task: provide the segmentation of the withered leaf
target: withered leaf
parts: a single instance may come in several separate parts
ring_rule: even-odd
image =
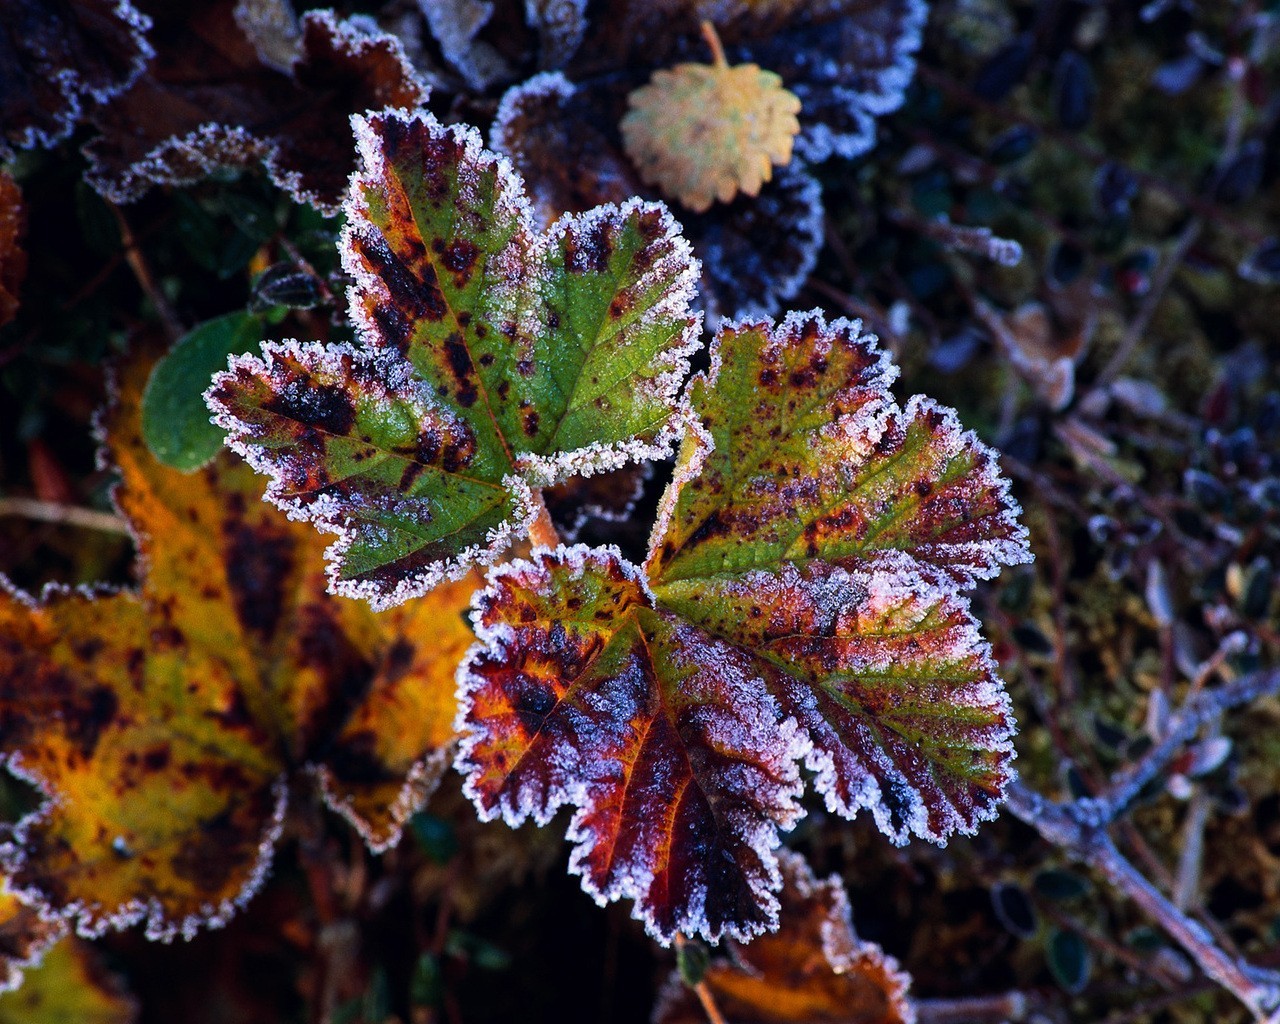
[[[572,868],[597,900],[634,897],[637,915],[662,942],[679,933],[746,939],[776,924],[778,830],[795,822],[802,761],[832,811],[850,818],[865,807],[888,837],[901,844],[913,834],[939,842],[992,817],[1010,776],[1012,722],[1008,700],[962,590],[1029,555],[1015,505],[989,451],[946,410],[917,397],[900,409],[887,389],[897,371],[856,325],[811,314],[721,328],[708,372],[692,379],[683,411],[685,436],[643,568],[629,565],[615,549],[561,548],[494,570],[476,608],[478,640],[460,674],[463,738],[458,764],[481,815],[544,822],[562,805],[574,805]]]
[[[357,279],[349,298],[364,346],[267,345],[264,358],[236,358],[207,396],[233,447],[274,480],[267,495],[283,507],[337,534],[330,575],[337,591],[388,607],[497,557],[535,516],[530,490],[662,454],[670,448],[673,399],[697,341],[698,320],[688,310],[697,266],[664,207],[638,201],[561,219],[545,233],[535,229],[519,178],[467,128],[446,128],[430,116],[385,112],[357,121],[364,166],[354,183],[342,245],[346,268]]]
[[[293,773],[314,770],[330,803],[353,822],[374,849],[388,847],[439,776],[453,735],[453,670],[470,634],[462,615],[470,588],[462,582],[384,617],[325,593],[320,537],[263,503],[256,475],[227,454],[193,475],[165,468],[150,455],[140,436],[139,398],[150,361],[135,358],[122,369],[119,396],[104,419],[105,456],[122,474],[115,501],[136,532],[141,582],[138,592],[47,591],[39,603],[16,591],[0,595],[0,753],[12,772],[36,784],[47,799],[18,825],[2,853],[15,892],[89,935],[145,919],[150,936],[166,938],[223,922],[262,881],[285,808],[285,780]]]
[[[151,23],[129,0],[5,0],[0,6],[0,161],[10,158],[15,149],[55,145],[71,133],[86,103],[100,104],[132,85],[153,53],[145,34]]]
[[[26,971],[39,965],[48,950],[66,934],[66,926],[60,922],[43,920],[35,908],[20,901],[0,878],[0,994],[17,989],[22,983]]]
[[[426,100],[427,88],[415,75],[394,36],[370,34],[324,9],[303,15],[296,59],[284,72],[258,54],[262,40],[249,37],[236,15],[240,7],[231,0],[205,0],[181,6],[148,0],[142,5],[155,23],[151,36],[157,56],[131,88],[95,112],[92,120],[100,134],[84,148],[91,164],[86,179],[104,195],[120,203],[136,199],[155,184],[189,184],[221,166],[246,166],[262,161],[273,181],[299,200],[330,214],[337,211],[353,166],[348,119],[354,113],[390,106],[416,108]]]
[[[643,179],[695,212],[704,212],[717,200],[725,204],[741,192],[754,197],[772,176],[774,165],[785,166],[791,159],[793,139],[799,130],[800,99],[783,87],[781,77],[752,63],[729,65],[714,36],[716,47],[714,64],[684,63],[655,71],[650,82],[629,95],[630,109],[620,125],[625,148]]]
[[[778,931],[757,938],[749,944],[730,943],[727,957],[712,959],[702,979],[728,1024],[913,1024],[916,1014],[906,995],[910,980],[878,945],[858,939],[853,929],[847,895],[838,877],[819,882],[804,858],[785,850],[778,855],[783,879]],[[654,1013],[654,1024],[700,1024],[706,1013],[677,973],[672,973]]]

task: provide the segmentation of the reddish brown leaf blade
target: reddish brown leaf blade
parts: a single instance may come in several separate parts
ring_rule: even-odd
[[[155,184],[186,184],[200,179],[219,166],[242,166],[263,160],[274,181],[297,199],[328,213],[336,213],[354,165],[348,120],[352,114],[387,106],[416,107],[426,100],[427,87],[419,81],[394,37],[369,35],[328,11],[311,11],[303,16],[300,52],[289,72],[264,64],[254,44],[235,19],[232,0],[202,0],[194,5],[147,0],[143,7],[156,23],[152,36],[157,53],[146,73],[126,92],[94,113],[93,122],[101,134],[84,148],[91,161],[87,181],[115,202],[136,199]]]
[[[964,600],[920,576],[909,559],[898,556],[896,569],[883,562],[853,570],[812,564],[800,571],[786,565],[776,574],[761,572],[663,588],[662,604],[714,634],[754,652],[773,668],[763,673],[780,707],[800,724],[813,744],[806,760],[831,810],[848,817],[869,808],[882,832],[902,844],[913,834],[940,842],[953,832],[972,833],[980,822],[992,818],[1011,775],[1013,718],[988,649]]]
[[[669,942],[675,933],[748,938],[772,926],[775,916],[777,828],[789,826],[798,814],[795,732],[778,724],[778,712],[746,657],[653,608],[634,571],[613,552],[563,548],[495,571],[477,609],[480,640],[461,673],[463,744],[458,766],[467,776],[466,788],[482,815],[517,824],[531,816],[543,824],[565,803],[577,807],[568,835],[577,842],[569,868],[582,876],[584,888],[601,903],[624,896],[637,899],[635,914],[660,941]]]
[[[916,1012],[906,994],[910,979],[898,969],[897,963],[875,944],[858,939],[853,930],[847,896],[837,876],[818,882],[804,858],[785,850],[779,856],[783,882],[778,931],[758,937],[748,945],[732,944],[732,958],[712,960],[703,981],[725,1018],[735,1024],[809,1024],[819,1021],[835,1024],[913,1024]],[[655,1024],[699,1024],[706,1019],[701,1005],[676,973],[671,977],[654,1015]]]
[[[152,51],[144,36],[150,21],[127,0],[71,0],[65,3],[50,3],[45,0],[7,0],[0,23],[0,123],[0,161],[12,156],[13,149],[55,145],[71,132],[85,103],[103,103],[129,86],[142,71]]]

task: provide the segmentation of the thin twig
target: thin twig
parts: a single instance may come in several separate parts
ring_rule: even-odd
[[[107,203],[114,216],[120,232],[125,259],[143,291],[151,302],[170,342],[175,342],[185,334],[185,330],[172,307],[159,287],[123,213],[115,204]]]
[[[1138,761],[1115,775],[1107,791],[1089,800],[1089,814],[1099,825],[1112,821],[1169,763],[1204,726],[1218,719],[1225,711],[1280,692],[1280,670],[1249,674],[1218,688],[1202,691],[1190,698],[1172,718],[1165,736]]]
[[[1099,872],[1162,927],[1189,954],[1207,976],[1230,991],[1262,1021],[1280,1005],[1280,972],[1262,969],[1232,957],[1215,944],[1209,931],[1173,903],[1120,853],[1106,830],[1117,814],[1149,780],[1164,768],[1206,722],[1215,721],[1225,710],[1280,691],[1280,669],[1252,674],[1220,688],[1195,695],[1172,719],[1167,736],[1138,763],[1115,778],[1104,796],[1057,804],[1016,782],[1008,789],[1007,806],[1014,815],[1038,830],[1042,837]]]
[[[1023,992],[1011,991],[1003,994],[956,999],[923,999],[915,1001],[916,1017],[918,1024],[983,1024],[987,1022],[1022,1021],[1028,1016],[1029,1000]]]
[[[0,497],[0,517],[20,517],[55,524],[72,526],[125,535],[129,535],[129,527],[125,520],[116,514],[24,497]]]

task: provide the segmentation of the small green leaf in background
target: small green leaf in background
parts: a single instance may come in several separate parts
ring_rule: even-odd
[[[1072,994],[1082,992],[1088,981],[1091,968],[1091,960],[1087,945],[1078,933],[1054,929],[1050,932],[1046,952],[1049,969],[1060,986]]]
[[[692,988],[701,983],[706,974],[709,962],[707,948],[697,941],[686,941],[677,946],[677,964],[680,975],[685,984]]]
[[[1035,891],[1042,897],[1059,902],[1066,902],[1081,898],[1089,892],[1089,882],[1076,873],[1060,869],[1047,869],[1036,874],[1033,882]]]
[[[245,311],[238,311],[202,323],[177,342],[173,350],[154,367],[142,398],[142,431],[148,448],[163,464],[187,472],[192,472],[209,462],[221,449],[225,431],[212,423],[203,396],[215,373],[225,369],[229,355],[244,353],[257,346],[262,339],[265,317]]]

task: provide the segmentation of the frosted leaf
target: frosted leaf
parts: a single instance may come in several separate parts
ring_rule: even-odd
[[[636,200],[561,219],[545,233],[536,232],[521,184],[504,159],[483,150],[473,130],[444,127],[429,116],[386,112],[356,121],[364,167],[354,179],[342,244],[345,267],[356,280],[348,298],[365,348],[267,346],[265,360],[241,359],[215,381],[209,400],[236,449],[274,479],[268,495],[289,512],[340,534],[331,552],[334,588],[386,608],[495,558],[533,519],[530,489],[665,454],[672,438],[671,413],[699,328],[688,308],[698,267],[665,208]]]
[[[1026,533],[992,451],[959,425],[954,412],[918,396],[899,409],[888,389],[897,372],[871,336],[861,334],[859,324],[840,319],[829,324],[816,312],[790,315],[778,326],[766,320],[723,326],[713,347],[711,371],[691,381],[686,422],[696,420],[702,429],[687,433],[677,466],[677,482],[663,500],[648,563],[650,575],[664,583],[777,566],[779,561],[849,563],[888,551],[909,553],[925,572],[942,572],[963,586],[995,574],[1000,566],[1027,561]]]
[[[302,18],[296,58],[281,71],[279,46],[287,46],[287,32],[273,43],[258,32],[250,36],[242,24],[251,24],[241,6],[220,5],[208,17],[195,17],[187,4],[158,9],[152,37],[157,53],[146,72],[126,91],[91,115],[99,134],[84,147],[90,163],[85,179],[105,196],[117,202],[134,201],[155,184],[188,184],[223,166],[246,166],[262,161],[274,182],[300,200],[328,213],[336,212],[353,165],[348,120],[351,114],[387,106],[414,108],[425,102],[428,87],[416,77],[394,36],[366,34],[355,21],[340,21],[330,10],[308,11]],[[259,55],[268,44],[275,55]]]
[[[0,994],[16,990],[22,983],[25,971],[39,965],[46,952],[66,934],[67,929],[62,922],[42,920],[36,909],[20,901],[9,889],[6,881],[0,875]]]
[[[616,122],[622,114],[608,95],[595,88],[576,88],[560,73],[541,74],[507,92],[495,117],[493,147],[508,156],[524,178],[539,222],[548,224],[565,212],[577,212],[601,202],[621,202],[632,194],[648,194],[616,138],[610,138],[602,127]],[[682,216],[685,233],[703,265],[702,291],[707,310],[717,316],[771,314],[786,299],[796,294],[815,264],[822,243],[823,217],[820,186],[810,173],[793,164],[781,168],[756,197],[743,196],[728,204],[717,204],[705,213]]]
[[[87,938],[140,922],[150,937],[166,941],[225,923],[263,884],[283,822],[289,783],[307,768],[322,774],[322,790],[376,849],[397,839],[404,820],[424,799],[454,739],[454,669],[472,637],[461,615],[473,587],[461,584],[383,616],[326,594],[320,535],[262,501],[258,475],[228,453],[192,475],[159,464],[142,442],[139,401],[152,364],[144,357],[129,360],[119,371],[119,391],[102,420],[105,462],[121,476],[113,498],[136,535],[139,588],[123,591],[48,589],[38,600],[0,583],[0,767],[35,786],[43,801],[5,836],[0,861],[16,892],[49,919],[66,922]]]
[[[710,370],[693,378],[680,411],[685,435],[642,569],[625,562],[615,549],[562,548],[493,570],[474,610],[478,640],[460,670],[459,761],[468,794],[484,816],[546,823],[561,804],[577,806],[569,837],[579,843],[570,864],[597,899],[631,896],[648,928],[666,942],[674,931],[744,938],[774,921],[776,833],[794,822],[798,763],[808,766],[831,811],[851,818],[864,807],[895,843],[916,835],[941,843],[992,817],[1011,777],[1013,715],[989,651],[961,591],[1005,565],[1029,559],[1025,534],[991,452],[958,426],[953,413],[917,397],[900,410],[888,390],[897,370],[857,325],[808,313],[772,322],[728,325],[718,332]],[[741,811],[681,831],[682,795],[694,786],[712,809]],[[704,875],[708,850],[725,857],[715,915]],[[725,835],[741,836],[763,869],[744,874],[743,847],[725,846]],[[758,801],[753,805],[735,784],[745,771]]]
[[[758,197],[744,197],[700,215],[685,217],[685,226],[704,268],[703,288],[710,312],[724,318],[769,316],[799,292],[815,266],[823,244],[824,212],[820,185],[811,174],[793,164],[779,169],[773,181],[763,187]]]
[[[861,155],[874,145],[875,119],[900,107],[915,71],[915,58],[928,12],[926,0],[619,0],[588,37],[584,52],[609,54],[621,64],[652,66],[699,58],[698,23],[705,18],[715,24],[731,63],[755,63],[780,75],[786,88],[799,97],[801,132],[796,141],[796,156],[814,163],[835,155],[848,159]]]
[[[83,107],[90,103],[104,103],[133,84],[154,52],[145,37],[151,21],[128,0],[74,0],[57,4],[36,0],[7,0],[0,26],[0,83],[0,162],[11,158],[15,149],[53,146],[68,136],[81,116]]]
[[[658,940],[668,944],[677,932],[717,940],[724,934],[746,939],[776,924],[778,829],[795,821],[800,783],[795,759],[803,750],[744,655],[655,608],[630,567],[615,551],[563,548],[494,570],[474,612],[480,641],[459,670],[461,749],[457,765],[467,776],[465,789],[485,819],[500,815],[513,826],[531,817],[544,825],[563,804],[576,807],[568,835],[575,844],[569,868],[600,903],[623,897],[636,900],[635,914]]]
[[[730,956],[711,960],[702,980],[727,1020],[775,1024],[805,1021],[837,1021],[861,1024],[915,1024],[916,1009],[906,994],[911,980],[877,944],[859,939],[853,929],[847,895],[837,875],[819,883],[805,859],[788,850],[778,854],[783,878],[778,932],[756,938],[749,944],[729,943]],[[654,1024],[701,1024],[706,1018],[699,1001],[675,971],[665,986],[653,1015]]]

